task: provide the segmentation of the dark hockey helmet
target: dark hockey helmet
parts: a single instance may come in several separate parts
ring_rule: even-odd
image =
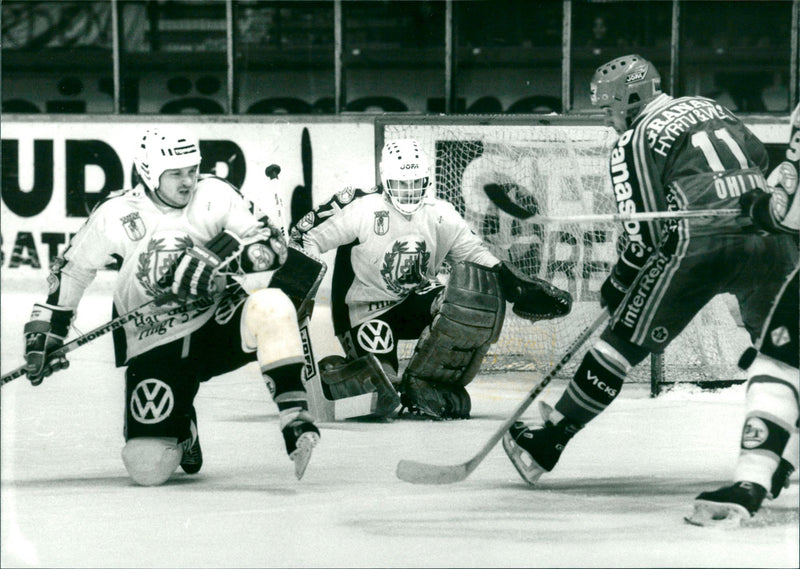
[[[638,55],[632,54],[617,58],[599,67],[595,72],[591,81],[591,101],[593,106],[603,109],[607,112],[613,126],[620,132],[629,128],[644,106],[662,92],[660,75],[652,63]]]

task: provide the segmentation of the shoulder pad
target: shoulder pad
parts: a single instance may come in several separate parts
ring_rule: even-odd
[[[132,188],[128,188],[112,191],[106,196],[102,199],[98,201],[92,209],[90,213],[94,213],[98,208],[112,200],[122,197],[129,196],[136,196],[135,192],[142,187],[137,185],[136,187]]]
[[[212,174],[201,174],[198,178],[198,187],[202,182],[206,185],[217,185],[222,184],[228,187],[236,192],[236,193],[241,194],[241,190],[234,185],[228,180]]]

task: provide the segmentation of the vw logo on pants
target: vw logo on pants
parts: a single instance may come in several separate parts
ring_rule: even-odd
[[[359,345],[365,350],[372,353],[387,353],[391,352],[394,346],[393,334],[389,325],[381,320],[375,319],[363,323],[359,327],[357,333],[357,340]]]
[[[175,400],[173,392],[169,385],[159,379],[147,379],[138,383],[132,392],[130,403],[130,411],[135,420],[144,424],[154,424],[162,421],[170,415],[174,407]]]

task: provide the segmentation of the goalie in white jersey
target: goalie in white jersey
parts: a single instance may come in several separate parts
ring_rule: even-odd
[[[391,417],[400,402],[413,413],[435,418],[468,418],[472,403],[464,386],[473,379],[489,346],[497,340],[503,323],[506,300],[514,303],[514,313],[534,320],[565,315],[571,307],[570,295],[534,277],[525,276],[498,259],[464,221],[453,205],[432,195],[430,163],[415,139],[387,141],[381,152],[380,171],[382,186],[366,190],[346,188],[296,223],[290,237],[314,256],[336,248],[337,252],[332,281],[332,313],[334,328],[348,359],[326,358],[320,363],[324,388],[331,399],[340,399],[377,389],[382,399],[374,414]],[[398,377],[397,340],[419,340],[402,378]],[[436,278],[446,260],[451,268],[447,287]],[[376,365],[360,365],[365,360]]]
[[[180,465],[188,475],[199,471],[203,462],[193,402],[200,383],[256,360],[280,412],[280,427],[299,478],[320,435],[307,411],[306,395],[301,375],[304,359],[293,300],[278,288],[257,287],[249,294],[227,275],[245,273],[266,276],[285,263],[289,252],[279,229],[255,213],[253,206],[229,182],[213,176],[197,176],[201,159],[198,139],[178,127],[146,129],[134,162],[142,182],[132,189],[113,193],[96,207],[51,271],[47,302],[35,305],[30,321],[25,325],[27,374],[34,386],[67,363],[63,356],[49,355],[63,344],[82,296],[97,272],[115,260],[121,263],[113,297],[114,315],[123,314],[148,303],[149,315],[127,322],[123,329],[114,330],[116,366],[127,366],[123,462],[133,481],[143,485],[157,485],[166,481]],[[165,302],[179,306],[188,300],[205,297],[210,300],[201,307],[170,318],[158,318]]]

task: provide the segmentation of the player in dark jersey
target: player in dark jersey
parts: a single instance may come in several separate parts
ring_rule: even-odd
[[[799,451],[797,436],[800,386],[798,329],[800,288],[798,282],[798,266],[786,280],[771,310],[758,342],[743,355],[739,365],[748,372],[745,420],[741,435],[739,458],[735,470],[732,484],[697,496],[693,512],[686,520],[692,524],[705,526],[734,525],[755,515],[765,498],[775,498],[788,483],[790,474],[796,469]],[[768,176],[769,192],[755,190],[742,198],[743,208],[758,226],[769,232],[788,233],[798,237],[800,226],[800,201],[796,200],[800,167],[800,104],[792,115],[792,130],[785,160]]]
[[[545,426],[533,429],[517,421],[503,439],[504,448],[522,477],[531,484],[554,467],[570,439],[617,398],[628,371],[652,353],[661,353],[716,294],[730,293],[736,296],[746,328],[755,342],[769,312],[771,303],[797,260],[797,250],[789,234],[764,234],[748,216],[733,217],[680,218],[647,222],[625,222],[621,256],[601,288],[601,302],[612,314],[606,329],[592,346],[554,408],[540,404]],[[591,82],[592,105],[604,110],[620,137],[610,156],[611,182],[620,213],[737,208],[743,194],[766,187],[767,154],[763,145],[731,111],[711,99],[700,97],[673,98],[661,91],[659,74],[652,64],[636,54],[618,58],[598,68]]]

